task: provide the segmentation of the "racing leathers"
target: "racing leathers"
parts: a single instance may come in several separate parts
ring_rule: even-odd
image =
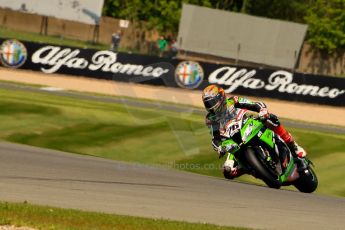
[[[223,113],[216,115],[210,112],[206,116],[206,123],[209,128],[211,132],[212,138],[212,145],[214,149],[218,154],[220,158],[221,157],[226,154],[226,150],[223,149],[221,145],[222,141],[222,135],[225,131],[225,127],[229,121],[231,121],[234,117],[240,119],[244,114],[249,115],[254,115],[258,113],[259,118],[264,121],[266,126],[272,130],[283,139],[288,146],[295,157],[301,158],[306,156],[306,152],[294,141],[292,136],[281,124],[277,116],[268,112],[267,108],[265,104],[261,102],[254,102],[242,97],[234,96],[226,99],[226,109]],[[246,170],[240,167],[233,156],[229,155],[226,160],[223,166],[223,173],[226,178],[231,179],[247,173]]]

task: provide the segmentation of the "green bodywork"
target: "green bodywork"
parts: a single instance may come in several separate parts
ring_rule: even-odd
[[[264,142],[270,146],[272,148],[274,148],[274,144],[275,145],[273,141],[274,136],[274,132],[272,130],[268,129],[267,128],[261,136],[260,135],[260,140]]]
[[[284,174],[280,175],[279,178],[280,182],[282,183],[286,181],[293,171],[295,164],[294,160],[292,158],[287,167],[287,169]]]
[[[247,144],[251,139],[257,135],[260,130],[260,129],[264,127],[263,123],[257,120],[251,119],[251,118],[245,123],[244,127],[242,127],[241,131],[241,135],[244,141],[244,144]]]
[[[222,147],[228,150],[226,151],[232,154],[236,153],[240,148],[240,147],[236,142],[231,139],[229,139],[222,142]]]
[[[250,146],[250,143],[253,138],[257,136],[263,142],[267,144],[267,146],[274,150],[275,148],[275,143],[274,141],[275,135],[273,131],[265,127],[263,123],[259,120],[254,119],[250,117],[243,126],[240,131],[242,139],[242,143],[236,143],[233,139],[228,139],[222,142],[222,148],[228,152],[228,159],[234,160],[235,158],[234,154],[238,152],[242,145]],[[295,163],[293,159],[291,159],[284,173],[279,176],[279,180],[281,183],[286,182],[288,178],[294,170]],[[272,161],[271,156],[266,159],[268,161]],[[237,162],[241,165],[243,163]]]

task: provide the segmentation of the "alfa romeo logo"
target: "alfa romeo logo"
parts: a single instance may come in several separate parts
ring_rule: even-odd
[[[0,47],[0,61],[4,66],[12,68],[18,68],[24,64],[27,58],[27,52],[26,48],[22,43],[17,40],[13,39],[9,40],[4,41]]]
[[[196,88],[202,83],[204,76],[204,72],[202,68],[199,63],[191,61],[183,61],[178,64],[175,71],[175,80],[178,85],[183,88],[191,89],[195,89]]]

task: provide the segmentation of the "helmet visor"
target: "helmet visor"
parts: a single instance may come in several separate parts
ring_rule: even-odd
[[[206,110],[210,112],[215,114],[216,113],[221,109],[223,100],[219,100],[218,98],[214,97],[215,98],[210,98],[206,100],[203,100],[205,108],[206,108]]]

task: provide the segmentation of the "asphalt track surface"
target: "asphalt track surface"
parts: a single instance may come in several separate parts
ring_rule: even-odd
[[[19,202],[27,201],[30,203],[111,213],[160,218],[235,226],[241,226],[259,229],[345,229],[345,199],[297,192],[271,189],[263,186],[252,185],[194,174],[167,169],[160,169],[147,166],[124,163],[98,158],[67,153],[20,145],[0,142],[0,200]]]

